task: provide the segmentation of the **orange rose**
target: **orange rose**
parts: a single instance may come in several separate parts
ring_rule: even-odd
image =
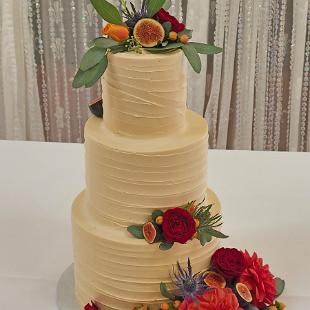
[[[105,35],[107,35],[112,39],[118,42],[121,42],[129,38],[129,31],[127,26],[122,25],[110,24],[110,23],[108,24],[102,28],[102,33]]]

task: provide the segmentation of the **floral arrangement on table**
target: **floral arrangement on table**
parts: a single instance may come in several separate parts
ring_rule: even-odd
[[[155,210],[152,214],[151,219],[143,225],[133,225],[128,227],[127,229],[135,238],[144,239],[149,243],[160,243],[159,248],[162,250],[168,250],[176,243],[184,244],[193,239],[198,239],[202,246],[211,241],[212,237],[219,238],[227,238],[227,236],[215,228],[221,226],[222,215],[218,214],[212,215],[211,210],[214,205],[204,205],[204,200],[198,204],[196,201],[192,201],[180,207],[172,208],[165,211],[159,210]]]
[[[201,70],[201,60],[199,54],[213,54],[220,53],[222,49],[213,45],[195,42],[191,42],[192,30],[186,28],[184,24],[180,22],[167,11],[171,5],[171,0],[143,0],[140,10],[136,8],[131,1],[128,7],[127,0],[120,0],[121,14],[118,8],[106,0],[90,0],[97,12],[108,24],[102,30],[102,36],[96,38],[89,43],[89,48],[82,58],[80,64],[79,69],[74,78],[73,83],[73,88],[78,88],[83,86],[90,87],[103,75],[108,65],[108,53],[117,53],[131,51],[141,54],[143,50],[153,53],[166,53],[181,49],[184,53],[195,72],[199,73]]]
[[[192,267],[189,258],[186,270],[177,262],[177,270],[173,270],[172,280],[174,284],[172,291],[168,290],[167,285],[163,283],[160,284],[160,290],[163,296],[171,301],[161,304],[160,309],[163,310],[268,310],[284,310],[286,305],[276,300],[283,292],[285,287],[285,282],[271,273],[269,266],[264,264],[262,259],[255,252],[251,255],[246,251],[241,251],[235,248],[220,248],[212,255],[210,266],[208,270],[193,274]],[[100,310],[95,304],[92,303],[85,306],[84,310]],[[148,305],[142,305],[132,310],[149,310]]]

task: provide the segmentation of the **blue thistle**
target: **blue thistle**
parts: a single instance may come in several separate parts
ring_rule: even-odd
[[[187,270],[182,268],[179,262],[177,262],[177,273],[174,269],[173,271],[174,275],[173,281],[179,291],[179,293],[184,299],[195,300],[196,295],[202,295],[203,293],[207,288],[207,287],[204,283],[203,279],[203,275],[202,273],[198,273],[193,275],[192,268],[189,257],[188,259]]]

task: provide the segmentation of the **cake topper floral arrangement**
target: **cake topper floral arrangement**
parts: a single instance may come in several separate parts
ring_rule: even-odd
[[[172,208],[165,211],[159,210],[155,210],[152,214],[151,219],[143,225],[133,225],[128,227],[127,229],[135,238],[144,239],[149,243],[160,243],[158,247],[162,250],[168,250],[176,243],[184,244],[193,239],[198,239],[203,246],[212,240],[212,237],[219,238],[227,238],[227,236],[217,229],[222,225],[222,216],[219,214],[213,214],[211,212],[213,205],[204,205],[204,200],[198,204],[196,201],[192,201],[180,207]]]
[[[285,281],[280,278],[276,277],[272,274],[268,265],[264,264],[263,259],[258,256],[255,252],[251,255],[246,251],[241,251],[235,248],[220,248],[212,255],[210,265],[208,269],[197,273],[193,273],[190,259],[188,259],[187,268],[183,268],[178,261],[171,275],[173,286],[169,290],[166,284],[162,282],[159,289],[162,295],[170,301],[161,304],[159,310],[264,310],[281,310],[285,309],[285,305],[276,299],[283,293],[285,286]],[[84,310],[100,310],[95,301],[85,306]],[[132,310],[150,310],[148,305],[142,305]]]
[[[213,45],[195,42],[191,42],[192,35],[192,31],[168,12],[171,5],[171,0],[143,0],[140,10],[131,2],[127,3],[127,0],[119,0],[120,10],[115,6],[106,0],[90,0],[97,12],[108,24],[102,29],[102,36],[96,38],[89,43],[89,48],[81,60],[79,69],[74,78],[73,83],[73,88],[79,88],[83,86],[90,87],[103,75],[108,65],[108,53],[118,53],[130,51],[140,53],[144,50],[151,53],[168,53],[181,49],[191,65],[195,72],[200,73],[202,65],[199,54],[213,54],[220,53],[222,49]]]

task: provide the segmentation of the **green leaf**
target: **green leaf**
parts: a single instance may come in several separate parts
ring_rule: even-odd
[[[160,250],[165,251],[171,249],[174,244],[173,242],[161,242],[159,246]]]
[[[93,44],[97,47],[102,49],[106,49],[110,48],[114,46],[118,46],[119,44],[119,43],[109,38],[99,37],[100,38],[96,38],[93,42]]]
[[[162,8],[166,10],[167,12],[169,10],[172,4],[171,0],[166,0]]]
[[[146,50],[152,53],[163,53],[173,51],[183,46],[185,44],[178,42],[176,43],[169,43],[167,46],[159,48],[143,48]]]
[[[223,50],[222,48],[214,46],[214,45],[207,44],[203,43],[191,42],[189,44],[194,47],[199,54],[217,54],[222,52]]]
[[[117,8],[106,0],[90,0],[92,4],[98,13],[103,19],[109,23],[116,24],[122,24],[122,18]]]
[[[152,220],[155,221],[157,217],[162,216],[164,214],[163,211],[159,210],[155,210],[154,212],[153,210],[152,216]]]
[[[172,24],[169,22],[164,22],[162,25],[165,31],[166,36],[168,35],[172,28]]]
[[[88,88],[94,85],[100,78],[104,73],[108,65],[108,59],[106,55],[105,55],[103,59],[95,66],[89,70],[85,72],[85,87]]]
[[[105,56],[106,50],[93,46],[95,47],[90,48],[83,56],[80,63],[80,68],[82,71],[86,71],[98,64]]]
[[[126,45],[117,45],[112,47],[111,46],[111,51],[113,54],[127,51],[128,49],[128,48],[124,46]]]
[[[75,76],[72,84],[73,88],[79,88],[83,86],[84,86],[85,82],[84,83],[85,77],[85,72],[80,69],[79,69],[76,74]]]
[[[204,246],[204,245],[212,240],[212,236],[204,231],[203,230],[199,230],[198,233],[198,239],[199,239],[202,246]]]
[[[207,232],[212,236],[216,238],[222,238],[220,239],[228,238],[228,236],[217,230],[213,229],[209,227],[209,228],[206,229]]]
[[[276,297],[278,297],[283,293],[285,286],[285,281],[280,278],[276,277],[275,279],[276,285]]]
[[[161,282],[160,285],[160,291],[163,297],[164,297],[172,301],[175,301],[176,300],[176,296],[174,294],[170,293],[165,283]]]
[[[201,64],[201,60],[199,56],[199,55],[194,47],[188,44],[184,44],[182,47],[184,53],[187,58],[193,69],[196,73],[200,73],[202,65]]]
[[[148,17],[152,17],[162,8],[166,1],[167,0],[148,0],[147,5],[147,9]]]
[[[142,239],[144,239],[143,230],[143,225],[132,225],[127,228],[127,231],[132,234],[135,238]]]

